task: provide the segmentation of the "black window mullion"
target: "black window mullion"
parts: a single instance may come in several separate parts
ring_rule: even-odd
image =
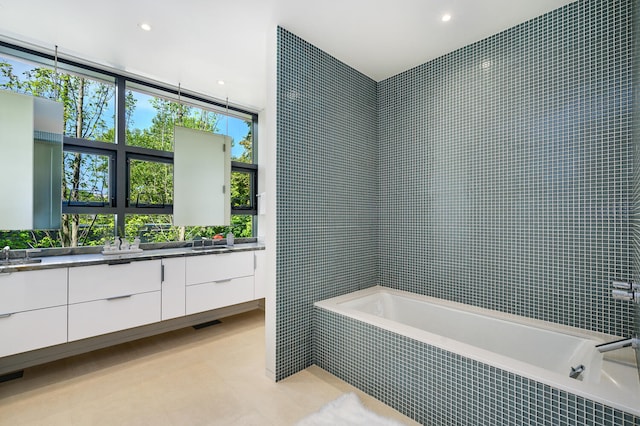
[[[84,152],[93,152],[97,153],[112,152],[116,152],[116,146],[114,143],[91,140],[87,139],[83,139],[66,136],[63,137],[64,147],[66,148],[70,148],[70,150],[81,150]]]
[[[116,231],[118,235],[125,235],[125,211],[127,204],[127,199],[128,171],[126,149],[126,90],[125,79],[117,76],[116,81],[116,155],[115,164],[115,178],[116,182],[115,191],[116,223]]]
[[[126,146],[127,155],[130,157],[144,158],[153,159],[150,161],[155,161],[169,163],[173,163],[174,153],[167,151],[162,151],[148,148],[133,146]]]

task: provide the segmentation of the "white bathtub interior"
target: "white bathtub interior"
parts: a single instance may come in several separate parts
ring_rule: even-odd
[[[349,316],[476,360],[632,413],[640,416],[640,384],[635,366],[635,354],[631,348],[603,354],[596,349],[597,344],[618,339],[616,337],[475,307],[467,305],[378,286],[315,303],[317,306]],[[579,379],[569,378],[570,368],[583,365],[586,369]]]

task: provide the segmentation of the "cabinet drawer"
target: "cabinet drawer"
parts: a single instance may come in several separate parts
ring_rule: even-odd
[[[186,279],[187,285],[194,284],[199,284],[214,281],[218,281],[231,278],[245,277],[249,275],[253,275],[253,252],[242,252],[238,253],[229,253],[213,254],[201,256],[193,256],[187,258],[187,272]]]
[[[52,269],[33,271],[16,272],[7,274],[4,273],[0,274],[0,314],[12,313],[56,306],[66,305],[67,301],[67,268],[60,268],[58,269]]]
[[[124,264],[102,265],[69,268],[69,304],[94,300],[105,299],[113,297],[160,290],[161,270],[161,261],[156,259],[151,261],[138,261]]]
[[[225,253],[209,255],[195,256],[186,258],[186,285],[203,283],[253,275],[254,271],[254,267],[253,252],[241,252],[237,253]]]
[[[161,291],[156,291],[111,299],[99,300],[69,305],[69,341],[77,340],[160,321]]]
[[[213,282],[189,286],[186,288],[186,313],[191,314],[249,301],[254,299],[254,283],[253,276],[249,276],[218,282]]]
[[[67,342],[67,306],[59,306],[50,308],[16,313],[0,318],[0,357],[11,355]]]

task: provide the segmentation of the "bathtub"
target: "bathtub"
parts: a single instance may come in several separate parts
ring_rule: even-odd
[[[378,286],[315,303],[316,308],[347,317],[427,345],[490,367],[549,386],[550,394],[558,390],[584,398],[587,405],[595,403],[618,410],[624,415],[634,416],[631,425],[640,420],[640,383],[636,369],[634,351],[630,348],[602,354],[594,347],[598,344],[618,339],[616,337],[475,307]],[[348,350],[350,338],[356,340],[357,336],[336,336],[332,339],[342,339],[343,350]],[[570,377],[571,369],[582,365],[585,371],[575,379]],[[333,361],[327,359],[319,363],[324,368]],[[404,367],[418,375],[419,367]],[[391,401],[404,399],[404,396],[388,396]],[[394,349],[394,357],[405,357]],[[385,386],[382,379],[376,386]],[[341,357],[339,351],[331,356]],[[393,367],[392,361],[385,365]],[[353,374],[345,371],[346,377]],[[382,396],[387,392],[380,389]]]

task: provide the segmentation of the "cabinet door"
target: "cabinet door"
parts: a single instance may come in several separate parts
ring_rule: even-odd
[[[254,295],[255,299],[265,298],[266,293],[266,289],[265,266],[266,258],[264,250],[254,251],[255,261],[255,291]]]
[[[7,273],[0,273],[0,314],[5,314],[63,305],[67,305],[67,269],[63,268]]]
[[[189,286],[187,286],[186,295],[186,313],[191,314],[219,308],[249,301],[254,299],[254,287],[253,276],[243,277]]]
[[[161,260],[148,260],[146,261],[137,261],[121,264],[107,264],[69,268],[69,304],[89,301],[160,290],[161,270]]]
[[[168,258],[162,260],[163,273],[162,280],[162,320],[165,320],[178,317],[185,315],[185,257],[178,258]]]
[[[252,276],[254,272],[253,252],[249,252],[226,253],[198,256],[186,257],[186,283],[187,285],[204,283],[239,277]]]
[[[58,344],[65,343],[67,339],[67,305],[49,308],[1,315],[0,318],[0,357],[11,355]]]
[[[72,341],[156,322],[160,321],[161,291],[152,292],[74,304],[69,306],[69,319],[68,340]]]

